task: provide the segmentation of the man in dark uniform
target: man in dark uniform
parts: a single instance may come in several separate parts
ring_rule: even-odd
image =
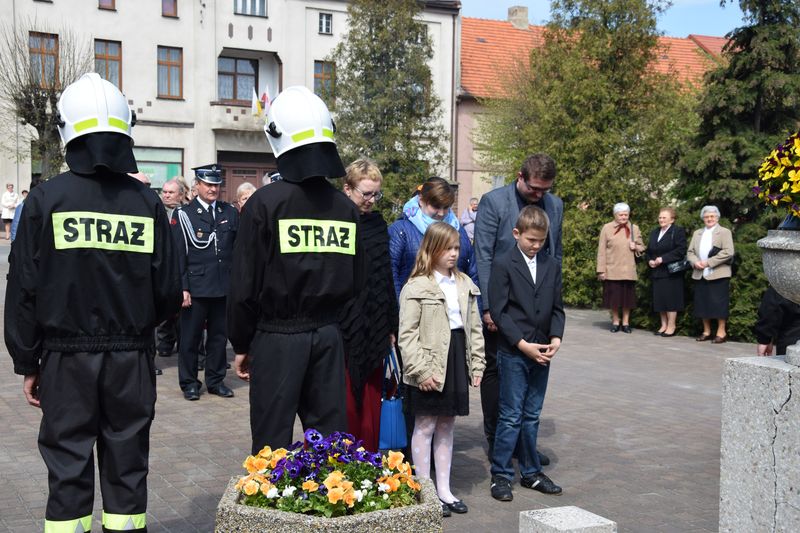
[[[295,415],[299,414],[304,428],[314,427],[324,434],[347,429],[343,344],[338,322],[341,309],[364,285],[364,258],[357,229],[359,215],[353,203],[326,180],[344,176],[345,172],[334,142],[334,130],[329,111],[321,99],[304,87],[289,87],[277,97],[270,108],[266,132],[283,180],[257,190],[248,201],[234,253],[231,293],[228,312],[229,335],[236,355],[234,366],[239,377],[251,381],[250,391],[252,446],[254,454],[266,444],[275,448],[291,445]]]
[[[179,248],[183,295],[183,309],[180,320],[179,381],[185,400],[199,400],[201,383],[198,379],[198,350],[204,327],[207,331],[205,373],[208,393],[228,398],[235,394],[223,381],[226,374],[226,299],[229,291],[231,260],[239,223],[239,215],[234,206],[218,200],[223,170],[215,164],[195,168],[197,196],[187,205],[176,208],[171,221]]]
[[[96,443],[103,503],[103,531],[146,531],[149,431],[154,415],[156,392],[153,356],[155,326],[179,309],[181,295],[177,261],[167,216],[155,192],[126,173],[137,171],[130,133],[134,118],[121,91],[92,72],[67,87],[58,102],[59,132],[66,147],[66,161],[70,169],[33,189],[27,199],[11,254],[5,305],[5,341],[14,362],[15,373],[24,375],[23,391],[29,404],[43,409],[38,445],[50,476],[44,531],[50,532],[91,530],[94,492],[94,447]]]

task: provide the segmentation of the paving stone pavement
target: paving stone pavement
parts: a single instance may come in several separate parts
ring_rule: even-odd
[[[617,522],[621,531],[662,532],[717,532],[718,519],[721,377],[724,358],[752,355],[753,345],[730,343],[716,346],[684,337],[660,338],[641,330],[629,334],[608,332],[608,316],[602,311],[568,310],[564,344],[553,362],[540,432],[540,447],[553,461],[544,471],[564,489],[563,496],[548,496],[514,485],[514,502],[498,503],[489,496],[489,475],[485,452],[479,394],[472,392],[470,416],[457,419],[452,479],[452,491],[469,505],[469,513],[444,519],[445,532],[517,532],[519,511],[573,504]],[[149,532],[213,532],[215,507],[230,477],[242,473],[241,464],[249,449],[248,385],[231,376],[226,381],[237,393],[232,400],[202,394],[199,402],[185,402],[177,384],[177,356],[157,359],[165,375],[158,377],[157,411],[151,434],[148,522]],[[5,427],[0,434],[0,531],[28,533],[42,530],[47,490],[47,474],[36,445],[40,412],[26,404],[21,389],[21,377],[14,375],[10,359],[3,345],[0,356],[0,419]],[[0,275],[7,273],[8,243],[0,242]],[[100,494],[95,497],[95,531],[100,531]]]

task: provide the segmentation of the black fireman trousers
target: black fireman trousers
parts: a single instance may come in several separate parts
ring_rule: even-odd
[[[38,442],[40,452],[49,472],[49,493],[46,510],[46,522],[63,522],[49,525],[58,531],[68,521],[91,521],[94,493],[94,448],[96,444],[102,498],[104,531],[132,530],[146,531],[145,521],[150,427],[154,417],[156,389],[152,349],[147,350],[86,353],[46,352],[42,358],[38,392],[41,404],[42,418]]]
[[[267,445],[273,448],[288,447],[292,442],[295,415],[299,415],[304,429],[313,428],[326,436],[333,431],[347,431],[344,351],[339,325],[331,324],[310,331],[290,334],[258,331],[253,339],[250,352],[250,401],[252,448],[253,455]]]

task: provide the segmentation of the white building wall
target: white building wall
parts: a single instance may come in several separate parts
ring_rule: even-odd
[[[280,88],[300,84],[314,89],[314,61],[325,59],[347,31],[347,0],[267,0],[267,17],[236,15],[231,0],[178,1],[178,18],[161,16],[161,2],[153,0],[116,0],[116,11],[99,10],[95,0],[54,0],[50,3],[27,0],[6,0],[0,4],[0,18],[22,24],[28,20],[36,20],[36,31],[59,33],[67,27],[84,38],[93,52],[95,38],[122,42],[122,89],[137,114],[138,123],[133,132],[136,144],[141,147],[181,149],[183,153],[182,174],[190,174],[190,167],[215,162],[220,151],[250,153],[258,160],[270,151],[263,133],[263,120],[251,115],[248,94],[247,105],[220,103],[217,92],[217,58],[223,54],[259,60],[258,95],[267,87],[273,99]],[[434,57],[431,63],[434,90],[443,101],[445,129],[453,136],[455,41],[458,17],[444,10],[427,9],[421,14],[434,45]],[[158,97],[157,76],[157,46],[181,48],[183,52],[183,96],[177,100]],[[18,189],[28,188],[30,180],[30,159],[18,164],[11,153],[0,153],[0,181],[7,179],[17,184]],[[318,28],[320,12],[332,14],[332,35],[320,34]],[[21,146],[21,151],[28,154],[29,146]]]

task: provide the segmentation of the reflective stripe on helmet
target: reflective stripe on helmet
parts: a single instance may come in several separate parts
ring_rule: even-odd
[[[128,132],[128,124],[123,120],[113,117],[109,117],[108,122],[109,126],[122,130],[126,135]]]
[[[44,529],[44,533],[82,533],[91,531],[92,518],[91,514],[77,519],[61,521],[45,520]]]
[[[291,136],[293,142],[299,142],[306,139],[312,138],[315,134],[314,129],[310,129],[295,134]]]
[[[81,121],[77,123],[73,126],[75,132],[80,132],[87,129],[97,127],[99,123],[97,118],[92,118]]]
[[[103,512],[102,523],[105,530],[124,531],[143,529],[146,525],[146,514],[144,513],[133,515],[110,514],[110,513]]]
[[[322,131],[323,136],[327,137],[331,139],[334,139],[334,133],[332,130],[325,128],[323,128]]]

